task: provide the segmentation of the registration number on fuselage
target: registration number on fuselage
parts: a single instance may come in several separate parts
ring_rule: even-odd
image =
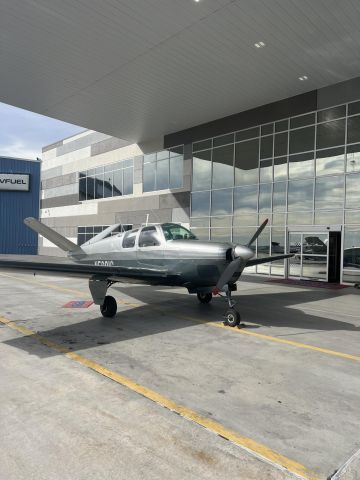
[[[94,263],[95,266],[103,266],[110,267],[114,266],[114,261],[110,260],[96,260]]]

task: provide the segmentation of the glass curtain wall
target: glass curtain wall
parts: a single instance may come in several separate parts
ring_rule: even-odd
[[[167,189],[174,189],[183,187],[183,146],[178,146],[170,149],[144,155],[143,160],[143,192],[148,192]]]
[[[256,245],[257,255],[281,254],[285,251],[287,230],[294,226],[318,226],[324,229],[330,225],[341,225],[343,233],[343,282],[360,282],[360,101],[350,103],[293,117],[193,143],[193,170],[191,204],[191,227],[198,238],[241,243],[246,243],[261,222],[268,217],[270,227],[263,232]],[[284,276],[284,260],[271,265],[260,265],[252,271]]]

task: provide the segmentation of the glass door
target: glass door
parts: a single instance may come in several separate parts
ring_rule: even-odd
[[[288,278],[306,279],[320,281],[328,281],[328,259],[329,233],[301,232],[289,232],[288,245],[288,249],[289,253],[293,253],[295,256],[289,259],[288,270]]]

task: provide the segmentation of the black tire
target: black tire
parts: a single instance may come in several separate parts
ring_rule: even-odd
[[[200,303],[205,304],[207,304],[211,302],[212,298],[212,294],[210,293],[197,293],[197,297]]]
[[[106,317],[110,318],[115,316],[117,311],[117,304],[115,298],[111,296],[106,296],[104,300],[104,302],[100,307],[101,314],[105,317]]]
[[[228,326],[234,327],[239,325],[241,320],[241,318],[239,312],[232,308],[232,309],[227,310],[226,314],[225,315],[225,319],[224,324]]]

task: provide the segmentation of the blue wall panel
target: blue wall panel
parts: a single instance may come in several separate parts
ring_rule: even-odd
[[[5,254],[37,254],[38,248],[38,235],[29,228],[23,222],[24,218],[31,216],[37,218],[39,217],[40,168],[40,162],[0,157],[0,173],[21,173],[30,175],[30,188],[28,192],[22,191],[0,191],[0,253]]]

